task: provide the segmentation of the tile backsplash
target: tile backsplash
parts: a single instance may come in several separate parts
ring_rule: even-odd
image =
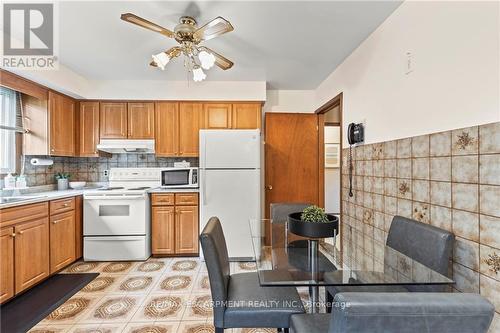
[[[348,148],[343,150],[343,235],[344,241],[357,242],[359,247],[365,247],[363,236],[376,237],[384,244],[394,215],[401,215],[451,231],[456,237],[453,253],[452,277],[457,282],[453,287],[455,291],[480,293],[494,304],[498,321],[500,312],[500,123],[495,123],[386,142],[363,145],[353,148],[353,197],[348,196],[349,177]],[[372,252],[374,247],[363,248],[365,253]]]
[[[191,166],[198,166],[198,158],[173,158],[157,157],[152,154],[115,154],[110,157],[97,157],[93,158],[81,157],[58,157],[36,156],[25,156],[25,172],[28,186],[36,186],[56,184],[55,174],[59,172],[71,173],[70,181],[104,182],[108,181],[108,177],[104,175],[104,171],[111,168],[122,167],[173,167],[173,163],[185,160],[191,163]],[[34,166],[29,163],[32,157],[40,157],[52,159],[55,163],[50,166]]]

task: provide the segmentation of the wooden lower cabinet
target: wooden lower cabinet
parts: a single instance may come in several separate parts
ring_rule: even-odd
[[[82,236],[82,208],[83,199],[81,195],[74,198],[69,198],[12,207],[0,210],[0,303],[3,303],[72,263],[81,256]],[[58,212],[53,215],[49,211]]]
[[[152,207],[152,252],[155,254],[159,254],[166,255],[175,254],[175,235],[174,231],[175,225],[175,208],[172,206],[160,206],[156,207]]]
[[[15,234],[15,290],[16,294],[30,287],[40,281],[44,279],[50,275],[49,262],[49,222],[47,217],[14,226]]]
[[[176,254],[191,254],[198,253],[198,206],[176,206],[175,209],[175,248]]]
[[[153,255],[197,255],[199,250],[198,241],[199,230],[198,199],[198,193],[166,193],[162,194],[152,194],[152,251]]]
[[[0,230],[0,276],[0,304],[14,296],[15,292],[14,271],[14,241],[15,235],[13,227],[5,227]]]
[[[75,211],[70,211],[70,212],[54,215],[50,217],[50,274],[54,273],[75,261],[76,255],[75,232]]]

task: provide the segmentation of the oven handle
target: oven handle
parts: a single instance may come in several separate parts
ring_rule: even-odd
[[[84,199],[91,200],[126,200],[139,199],[143,199],[146,197],[141,195],[127,196],[98,196],[84,195]]]

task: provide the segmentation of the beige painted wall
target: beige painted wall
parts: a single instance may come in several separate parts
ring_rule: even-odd
[[[343,91],[344,127],[350,122],[366,122],[366,142],[370,143],[390,140],[439,131],[487,123],[500,120],[499,85],[500,68],[499,63],[499,2],[450,1],[434,2],[406,1],[325,80],[316,90],[315,109]],[[407,51],[411,53],[411,73],[407,74]],[[344,137],[344,147],[348,143]]]

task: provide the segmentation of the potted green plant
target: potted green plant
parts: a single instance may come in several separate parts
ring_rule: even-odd
[[[57,189],[60,190],[67,190],[68,188],[68,181],[71,176],[69,173],[64,173],[58,172],[55,176],[55,177],[57,180]]]
[[[291,213],[288,217],[288,225],[290,232],[304,237],[317,238],[326,238],[335,236],[338,232],[338,218],[334,215],[325,213],[324,209],[313,205],[307,207],[301,212]]]

